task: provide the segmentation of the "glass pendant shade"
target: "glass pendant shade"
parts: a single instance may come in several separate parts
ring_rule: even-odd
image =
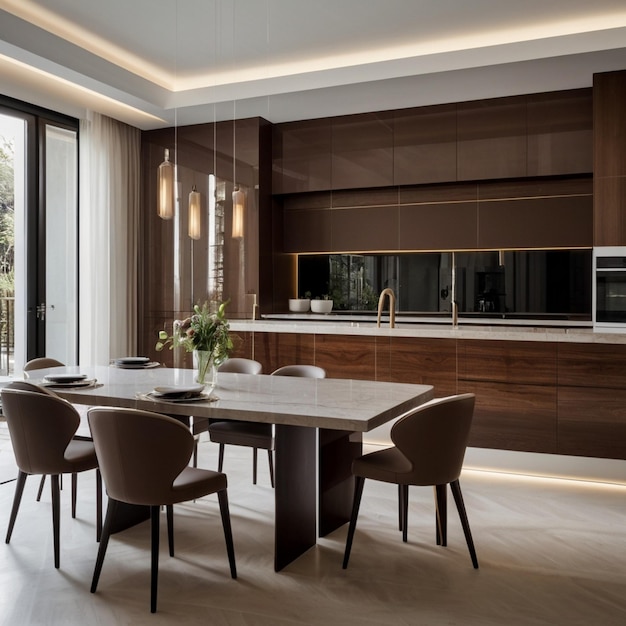
[[[174,166],[169,160],[169,150],[165,148],[164,162],[158,167],[158,186],[157,191],[158,197],[157,201],[158,203],[157,208],[159,217],[166,220],[172,219],[174,215]]]
[[[196,240],[200,239],[201,233],[201,194],[197,190],[195,185],[194,185],[189,195],[188,210],[189,210],[188,219],[188,236],[192,239]]]
[[[244,237],[244,223],[245,201],[245,194],[236,186],[232,194],[233,208],[232,233],[232,238],[240,239]]]

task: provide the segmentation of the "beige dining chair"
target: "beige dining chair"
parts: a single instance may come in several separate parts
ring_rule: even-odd
[[[257,485],[257,458],[259,449],[267,450],[271,486],[274,487],[274,465],[273,460],[274,440],[272,424],[241,421],[217,421],[210,424],[208,429],[211,442],[219,443],[218,471],[222,471],[223,466],[225,445],[233,445],[251,447],[253,451],[253,484]],[[294,376],[316,378],[325,378],[325,372],[322,368],[311,365],[287,365],[276,370],[270,375],[281,376]]]
[[[232,578],[236,578],[236,566],[227,495],[227,477],[223,473],[189,467],[194,444],[193,437],[188,428],[176,419],[160,414],[133,409],[96,407],[88,409],[88,419],[108,496],[107,511],[92,581],[91,592],[96,592],[109,540],[120,503],[150,507],[151,529],[151,613],[156,612],[157,600],[160,508],[165,505],[168,528],[169,554],[174,557],[173,505],[217,493]]]
[[[23,368],[24,378],[30,378],[29,372],[35,371],[41,369],[64,366],[64,364],[56,359],[49,357],[38,357],[28,361]],[[39,502],[44,489],[46,476],[42,474],[36,499]],[[62,474],[60,480],[60,488],[63,488]]]
[[[433,486],[435,491],[436,519],[436,539],[438,545],[447,546],[447,485],[449,484],[455,501],[474,569],[479,567],[463,499],[459,480],[473,416],[475,398],[474,394],[461,394],[435,400],[415,409],[398,420],[391,429],[391,439],[395,446],[364,455],[353,461],[352,472],[355,477],[355,488],[353,506],[344,555],[343,568],[347,568],[354,536],[364,484],[366,478],[399,485],[400,499],[400,529],[403,534],[403,541],[407,542],[409,486]]]
[[[262,364],[256,360],[237,357],[227,359],[218,367],[218,373],[221,372],[246,374],[255,375],[261,374],[262,370]],[[191,427],[195,440],[193,459],[193,467],[197,467],[198,443],[198,438],[201,433],[209,431],[210,424],[222,421],[217,418],[207,419],[209,418],[196,418],[192,416],[192,423]],[[223,456],[223,448],[220,447],[220,452]],[[219,472],[222,466],[220,464]]]
[[[60,568],[60,497],[59,476],[65,473],[72,474],[72,517],[76,518],[76,473],[96,469],[96,514],[97,540],[101,537],[101,480],[94,446],[92,441],[74,439],[81,418],[70,403],[50,392],[24,381],[14,381],[2,390],[2,400],[3,412],[7,422],[18,471],[14,498],[5,542],[10,543],[27,476],[33,474],[50,475],[51,481],[54,557],[55,568]],[[29,385],[37,389],[29,389]]]

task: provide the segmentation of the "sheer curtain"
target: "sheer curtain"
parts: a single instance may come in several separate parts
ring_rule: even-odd
[[[137,343],[137,248],[140,177],[140,131],[110,118],[90,112],[80,125],[79,302],[79,364],[108,364],[111,358],[135,354]]]

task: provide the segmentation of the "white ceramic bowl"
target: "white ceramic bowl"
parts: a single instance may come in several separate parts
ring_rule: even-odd
[[[312,300],[310,304],[312,312],[317,313],[331,313],[333,305],[333,300]]]
[[[289,299],[289,311],[294,312],[300,312],[300,313],[309,311],[311,301],[308,299]]]

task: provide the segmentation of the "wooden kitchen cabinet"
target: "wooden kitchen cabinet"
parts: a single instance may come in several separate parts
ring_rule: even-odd
[[[315,339],[315,355],[314,364],[323,368],[326,372],[327,377],[332,378],[371,380],[376,380],[376,338],[372,336],[362,336],[332,335],[316,334]]]
[[[254,333],[254,349],[253,358],[262,364],[264,374],[270,374],[280,367],[292,364],[309,364],[314,363],[314,355],[315,335],[290,333],[267,333]]]
[[[626,459],[626,346],[599,344],[561,344],[558,351],[558,451],[562,454]]]
[[[455,104],[446,104],[395,111],[394,116],[394,185],[409,185],[455,181],[457,177],[457,125]]]
[[[348,189],[393,186],[393,113],[382,112],[353,115],[332,118],[332,170],[331,177],[332,189]]]
[[[392,337],[389,341],[389,378],[380,378],[393,382],[419,384],[429,384],[434,386],[435,397],[441,397],[455,394],[457,389],[456,372],[456,340],[450,339],[411,338],[410,337],[398,338]],[[377,359],[382,362],[384,353],[381,348]]]
[[[458,351],[458,393],[468,392],[477,394],[473,425],[470,437],[470,446],[549,453],[557,453],[557,393],[556,344],[540,342],[459,340]]]
[[[457,104],[457,181],[472,180],[512,178],[527,176],[527,151],[526,100],[522,97],[508,97]]]
[[[313,363],[324,368],[329,378],[347,378],[433,385],[436,398],[457,393],[475,393],[476,405],[469,445],[473,447],[618,459],[626,459],[626,345],[619,344],[519,341],[416,337],[362,334],[358,335],[271,333],[254,333],[253,357],[262,362],[265,374],[288,363]],[[251,344],[248,339],[244,343],[246,354],[250,354]]]

